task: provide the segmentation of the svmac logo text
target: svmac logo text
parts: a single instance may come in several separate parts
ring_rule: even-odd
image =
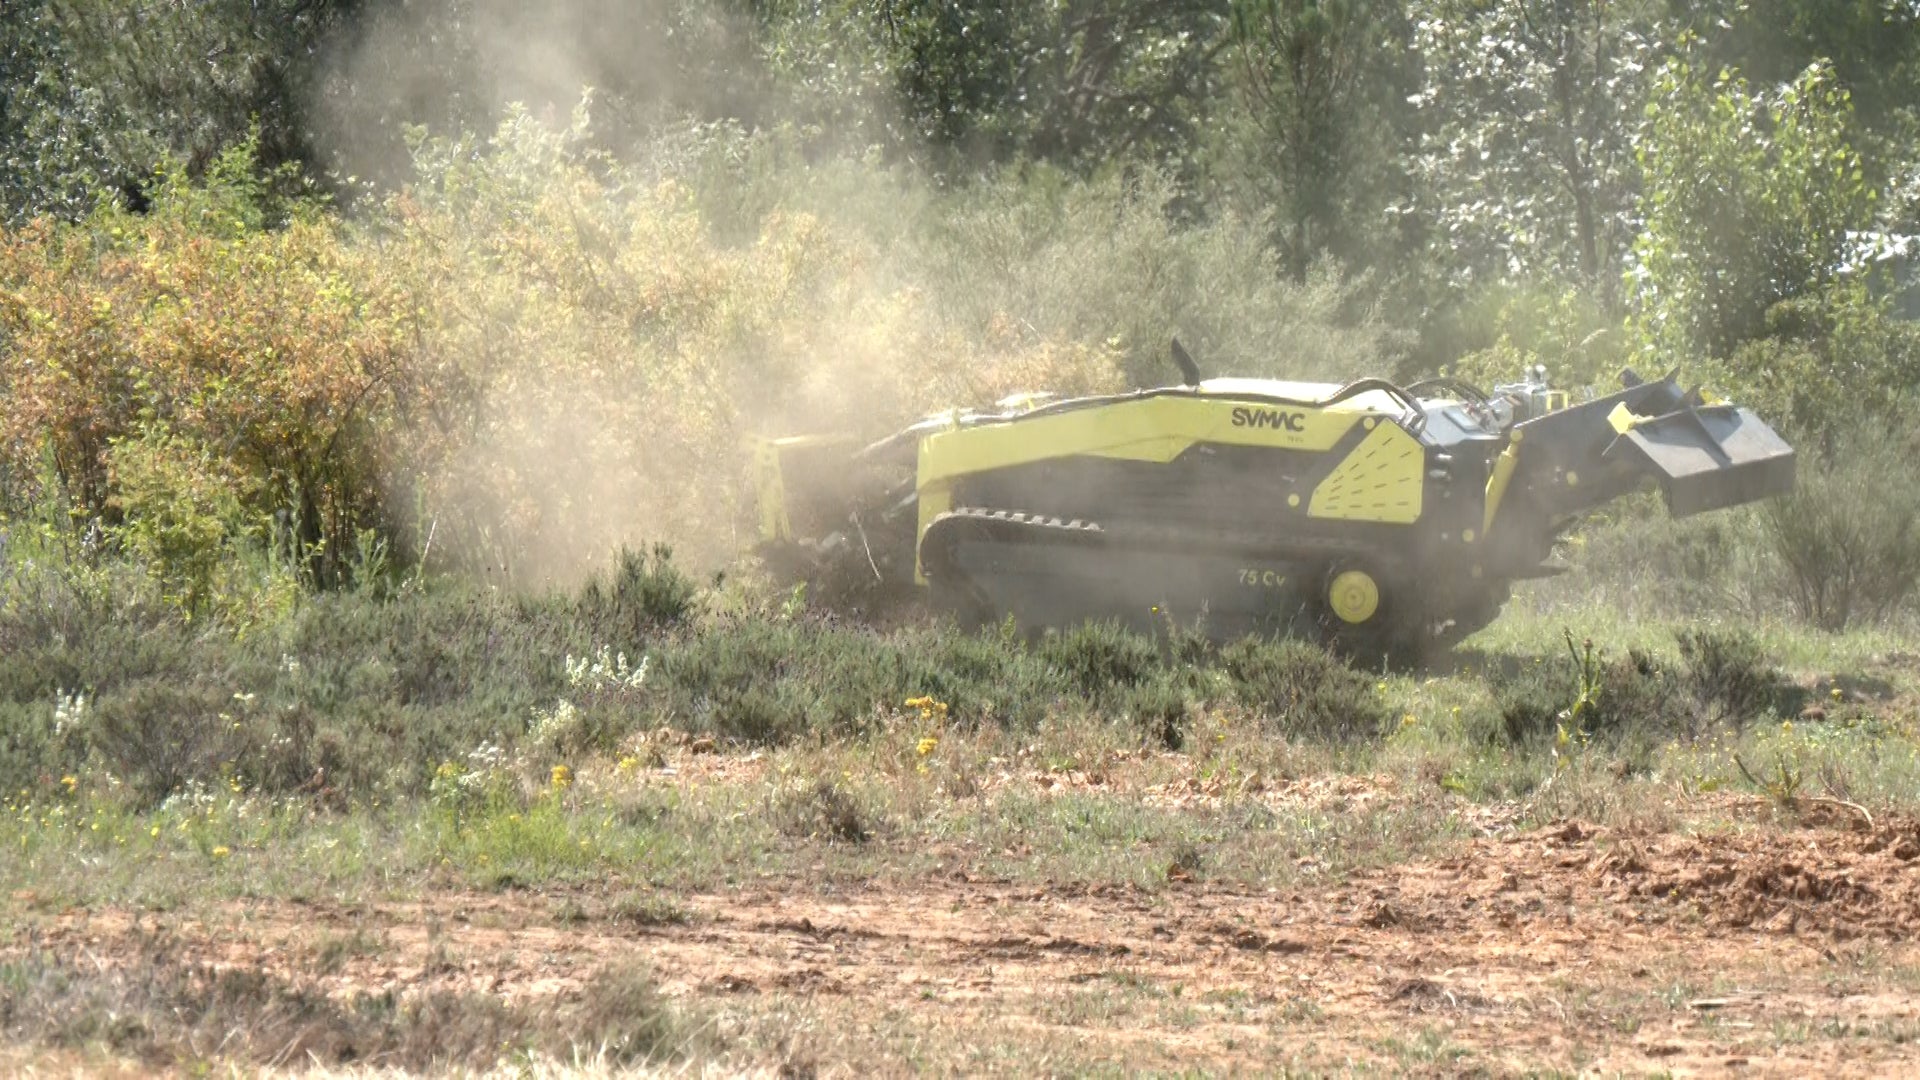
[[[1296,432],[1303,431],[1307,415],[1302,412],[1246,407],[1232,409],[1232,424],[1236,427],[1282,430]]]

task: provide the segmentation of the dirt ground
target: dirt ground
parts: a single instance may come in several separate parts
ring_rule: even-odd
[[[1191,879],[1156,889],[1035,888],[959,875],[861,885],[779,882],[722,894],[605,896],[588,889],[431,894],[406,902],[347,905],[261,900],[158,915],[105,909],[50,912],[12,943],[107,963],[157,944],[189,962],[257,969],[338,995],[447,989],[481,991],[521,1001],[574,994],[597,967],[620,959],[645,962],[671,997],[724,1031],[826,1075],[913,1068],[955,1071],[1054,1069],[1340,1070],[1350,1066],[1451,1073],[1525,1071],[1892,1075],[1920,1067],[1920,820],[1868,822],[1842,807],[1819,807],[1801,820],[1705,834],[1623,835],[1577,823],[1471,843],[1458,857],[1362,873],[1323,888],[1251,893]]]

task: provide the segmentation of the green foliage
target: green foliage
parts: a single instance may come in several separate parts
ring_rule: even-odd
[[[0,599],[0,637],[10,648],[0,674],[0,782],[27,787],[94,768],[120,778],[146,804],[197,786],[272,793],[305,792],[339,800],[426,792],[458,819],[520,805],[513,791],[580,754],[611,754],[633,733],[667,726],[762,746],[849,739],[883,729],[911,698],[938,700],[945,724],[1033,731],[1050,715],[1089,716],[1163,745],[1180,745],[1192,710],[1234,704],[1260,713],[1275,732],[1306,740],[1365,738],[1384,730],[1388,710],[1369,680],[1313,645],[1249,640],[1216,653],[1190,633],[1159,641],[1100,623],[1048,634],[1033,644],[999,631],[970,635],[942,625],[876,630],[818,616],[751,613],[699,618],[672,563],[660,552],[628,561],[629,592],[601,584],[533,600],[448,581],[384,594],[360,589],[323,595],[243,630],[188,622],[157,599],[158,586],[142,574],[112,585],[124,602],[85,607],[51,568],[15,576]]]
[[[812,617],[789,621],[736,617],[699,632],[676,637],[650,655],[648,710],[661,722],[753,743],[778,745],[809,737],[847,738],[872,730],[888,710],[897,709],[908,696],[928,695],[949,705],[954,722],[1034,726],[1071,684],[1015,642],[942,630],[885,635]]]
[[[1063,677],[1070,692],[1091,702],[1112,691],[1135,688],[1157,676],[1161,663],[1160,652],[1152,641],[1112,623],[1088,623],[1045,635],[1039,646],[1040,659]]]
[[[174,679],[145,679],[132,682],[101,700],[87,730],[88,751],[113,775],[124,778],[142,799],[152,804],[192,783],[216,783],[241,754],[240,724],[227,709],[233,704],[232,695],[197,681],[183,685]]]
[[[684,625],[695,609],[698,589],[693,581],[672,562],[672,548],[658,543],[648,552],[622,548],[613,571],[604,577],[595,574],[580,591],[580,605],[595,623],[612,631],[610,640],[622,647],[637,649],[658,631]]]
[[[1499,726],[1492,734],[1494,740],[1517,746],[1553,744],[1557,753],[1590,741],[1618,745],[1625,742],[1646,743],[1695,734],[1698,727],[1693,701],[1679,675],[1652,654],[1635,648],[1611,659],[1588,641],[1575,646],[1569,634],[1567,651],[1512,664],[1493,679]]]
[[[830,779],[819,779],[788,792],[781,797],[775,815],[783,832],[796,837],[855,843],[867,841],[873,835],[866,814],[856,800]]]
[[[690,1052],[709,1036],[662,997],[648,972],[628,962],[614,961],[589,973],[578,996],[556,1004],[509,1004],[490,994],[436,990],[407,995],[361,994],[343,999],[304,979],[190,963],[162,941],[145,941],[124,964],[81,964],[34,949],[0,964],[0,1023],[10,1039],[83,1052],[111,1052],[154,1068],[204,1069],[213,1045],[222,1061],[269,1068],[296,1044],[321,1067],[349,1068],[373,1059],[416,1072],[483,1071],[540,1054],[555,1060],[583,1058],[655,1066]]]
[[[899,272],[941,293],[960,330],[994,340],[1050,339],[1107,343],[1122,355],[1124,381],[1133,386],[1161,386],[1176,375],[1167,361],[1167,342],[1178,335],[1207,373],[1341,381],[1361,372],[1391,372],[1412,344],[1411,329],[1378,307],[1376,279],[1349,273],[1331,259],[1311,262],[1294,282],[1267,241],[1267,221],[1225,213],[1201,223],[1182,225],[1172,216],[1179,190],[1161,173],[1070,183],[1058,174],[1001,175],[939,204],[937,221],[925,238],[908,238]]]
[[[1436,0],[1419,6],[1415,47],[1427,59],[1428,80],[1414,98],[1419,124],[1419,151],[1410,160],[1416,182],[1410,199],[1434,225],[1433,241],[1449,250],[1442,264],[1498,280],[1567,282],[1590,293],[1604,311],[1617,312],[1613,280],[1634,235],[1634,198],[1639,177],[1631,143],[1635,121],[1647,92],[1645,73],[1658,65],[1661,35],[1634,6],[1591,0],[1533,0],[1496,4],[1457,0]]]
[[[1761,507],[1747,506],[1680,519],[1670,519],[1657,492],[1644,490],[1599,511],[1569,538],[1569,562],[1574,565],[1564,583],[1569,596],[1584,596],[1594,589],[1603,593],[1609,607],[1647,619],[1685,618],[1715,620],[1733,616],[1783,616],[1791,614],[1780,585],[1782,569],[1763,522]]]
[[[1567,649],[1542,656],[1503,658],[1488,671],[1494,699],[1493,726],[1480,734],[1493,743],[1517,746],[1552,746],[1557,756],[1568,755],[1591,743],[1636,753],[1676,739],[1688,742],[1715,728],[1743,729],[1768,715],[1794,711],[1803,696],[1768,659],[1758,640],[1750,632],[1701,627],[1676,630],[1679,664],[1671,664],[1653,651],[1633,647],[1615,655],[1589,641],[1575,643],[1567,633]]]
[[[1846,86],[1863,119],[1879,131],[1896,132],[1911,122],[1920,103],[1920,78],[1915,78],[1920,59],[1920,13],[1909,6],[1884,4],[1874,0],[1711,0],[1674,8],[1681,25],[1701,36],[1710,63],[1739,68],[1758,83],[1786,83],[1818,59],[1833,63],[1836,77]],[[1905,152],[1896,140],[1885,147],[1899,154]]]
[[[1811,468],[1803,466],[1793,494],[1766,503],[1764,514],[1768,536],[1785,571],[1788,594],[1801,617],[1824,630],[1839,631],[1858,621],[1878,621],[1907,605],[1920,585],[1920,491],[1908,481],[1915,448],[1911,429],[1866,423],[1851,425],[1836,437],[1831,458],[1814,457]]]
[[[1813,63],[1787,86],[1756,89],[1730,70],[1715,71],[1684,55],[1668,62],[1656,77],[1647,109],[1648,125],[1637,152],[1645,183],[1640,208],[1646,226],[1634,246],[1633,291],[1648,340],[1670,354],[1725,357],[1764,332],[1766,315],[1778,303],[1821,291],[1849,269],[1855,254],[1849,234],[1872,226],[1876,194],[1853,143],[1850,98],[1827,64]]]
[[[1858,277],[1832,284],[1817,293],[1779,303],[1765,313],[1764,336],[1742,344],[1721,367],[1727,390],[1764,416],[1801,449],[1811,454],[1831,453],[1840,434],[1863,426],[1897,426],[1903,421],[1898,409],[1908,388],[1920,386],[1920,325],[1890,317],[1886,302]]]
[[[366,254],[348,249],[342,229],[305,204],[283,205],[260,180],[249,143],[216,160],[201,184],[166,173],[144,216],[105,208],[78,225],[38,222],[0,239],[0,380],[10,388],[9,407],[0,417],[0,451],[16,474],[48,454],[75,521],[83,525],[108,514],[116,497],[114,445],[125,481],[146,487],[135,508],[160,510],[153,488],[187,478],[191,459],[217,456],[168,511],[178,519],[142,534],[138,520],[126,522],[130,538],[178,556],[208,539],[185,540],[182,529],[185,500],[199,507],[186,518],[232,522],[234,500],[258,523],[279,515],[298,554],[323,583],[335,580],[360,528],[379,523],[380,456],[394,443],[395,397],[383,396],[407,321],[393,293],[365,280]]]
[[[1692,694],[1711,717],[1727,720],[1738,727],[1770,712],[1791,712],[1785,707],[1793,698],[1791,683],[1768,660],[1759,641],[1749,630],[1719,631],[1706,628],[1688,628],[1675,633],[1681,659]]]
[[[193,5],[153,7],[128,0],[20,0],[0,15],[0,162],[0,223],[17,224],[42,213],[70,220],[83,218],[103,197],[144,203],[158,170],[172,160],[200,173],[232,146],[252,141],[268,165],[294,164],[295,171],[274,174],[297,187],[298,166],[315,158],[306,112],[317,100],[324,59],[318,46],[359,5],[333,0],[217,0]]]
[[[653,1066],[687,1052],[696,1035],[662,992],[650,971],[632,961],[609,964],[597,970],[584,986],[577,1017],[570,1018],[575,1026],[573,1038],[610,1062]]]
[[[1213,49],[1221,24],[1218,5],[1201,0],[1182,0],[1146,5],[1117,0],[1067,0],[1063,3],[958,5],[912,0],[881,12],[859,9],[861,18],[886,21],[887,63],[894,73],[909,127],[927,143],[953,151],[958,163],[1014,157],[1071,164],[1098,162],[1119,150],[1150,160],[1170,158],[1188,147],[1214,80]]]
[[[1300,280],[1329,256],[1351,265],[1370,265],[1397,246],[1385,208],[1401,194],[1404,170],[1404,115],[1418,82],[1406,5],[1390,0],[1236,0],[1228,5],[1231,20],[1223,79],[1229,95],[1207,178],[1231,206],[1255,220],[1265,218],[1280,268],[1291,279]]]
[[[165,597],[191,619],[205,611],[222,564],[234,559],[237,548],[248,538],[247,517],[241,501],[246,479],[203,447],[154,426],[113,444],[108,451],[109,478],[114,492],[107,505],[124,521],[113,533],[127,553],[146,566],[161,584]]]
[[[1233,689],[1233,698],[1258,712],[1273,731],[1292,738],[1344,740],[1372,739],[1386,732],[1393,713],[1371,680],[1315,645],[1293,640],[1266,640],[1249,638],[1222,649],[1219,662]]]
[[[1589,388],[1600,394],[1618,389],[1618,376],[1631,360],[1629,337],[1621,320],[1603,311],[1590,292],[1570,287],[1516,286],[1484,291],[1469,318],[1474,336],[1490,338],[1489,344],[1457,359],[1450,372],[1485,389],[1516,380],[1535,365],[1545,365],[1552,384],[1572,389]]]

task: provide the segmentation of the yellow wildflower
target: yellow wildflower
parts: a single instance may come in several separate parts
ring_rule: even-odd
[[[550,776],[551,786],[556,790],[561,790],[573,785],[573,774],[568,766],[562,764],[553,766]]]
[[[943,723],[948,712],[948,705],[929,695],[906,699],[904,704],[908,707],[917,709],[923,721]]]
[[[923,758],[930,756],[938,747],[939,739],[930,735],[920,739],[917,745],[917,755]]]
[[[229,848],[224,845],[214,846],[211,852],[212,856],[217,859],[222,859],[228,857],[231,853]]]

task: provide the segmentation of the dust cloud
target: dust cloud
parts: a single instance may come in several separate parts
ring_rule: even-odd
[[[1021,390],[1081,393],[1165,382],[1167,339],[1180,335],[1211,373],[1313,377],[1389,368],[1400,343],[1377,318],[1350,319],[1354,284],[1330,272],[1296,285],[1276,274],[1262,243],[1266,223],[1222,215],[1175,225],[1170,181],[1137,170],[1091,180],[986,171],[965,185],[942,184],[907,155],[861,144],[905,110],[889,87],[861,83],[829,106],[766,69],[752,21],[706,0],[521,5],[503,0],[442,0],[391,5],[354,39],[339,42],[325,113],[337,169],[428,189],[401,129],[478,139],[440,151],[442,169],[470,173],[410,200],[432,220],[400,230],[424,243],[432,362],[459,370],[467,396],[451,452],[395,453],[396,517],[442,558],[525,582],[569,582],[605,564],[617,548],[666,541],[696,569],[726,567],[754,538],[745,444],[749,436],[830,433],[876,438],[931,410],[984,405]]]
[[[324,149],[337,174],[399,187],[412,183],[415,134],[487,136],[503,118],[567,138],[575,165],[551,173],[573,205],[557,207],[540,191],[511,206],[451,211],[476,235],[450,237],[434,345],[474,388],[452,451],[399,455],[392,480],[420,552],[522,584],[569,583],[604,565],[619,547],[671,542],[682,564],[705,570],[725,565],[752,539],[744,480],[747,436],[825,430],[878,433],[954,382],[928,374],[927,364],[953,358],[919,299],[873,276],[879,254],[821,224],[819,212],[783,213],[780,193],[799,177],[757,176],[757,189],[700,201],[719,184],[745,185],[708,168],[790,112],[756,52],[752,20],[722,4],[665,0],[578,0],[533,6],[513,0],[433,0],[388,5],[334,47],[333,74],[321,83]]]

